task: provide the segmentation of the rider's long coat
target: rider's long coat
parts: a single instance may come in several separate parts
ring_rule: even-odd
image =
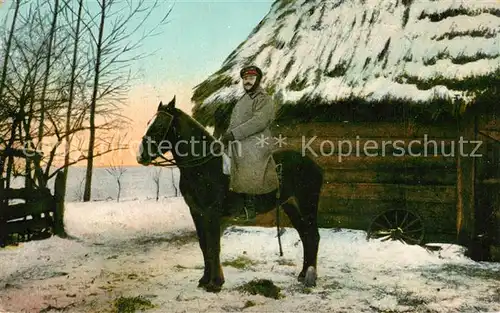
[[[274,142],[270,128],[271,123],[274,118],[274,105],[270,96],[259,86],[254,92],[245,94],[237,103],[233,109],[229,126],[227,130],[232,132],[235,138],[235,142],[231,143],[229,151],[231,159],[230,189],[234,192],[252,194],[261,194],[270,192],[278,188],[278,180],[275,161],[272,157]],[[268,138],[265,142],[259,142],[259,138]]]

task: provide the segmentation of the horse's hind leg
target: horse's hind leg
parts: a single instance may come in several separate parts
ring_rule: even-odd
[[[304,279],[305,286],[312,285],[316,285],[317,273],[317,260],[320,238],[318,227],[317,216],[319,197],[319,187],[317,190],[313,190],[306,194],[301,203],[301,208],[305,221],[305,231],[307,240],[305,244],[308,263]]]
[[[317,226],[316,210],[313,210],[305,212],[301,212],[297,206],[289,203],[286,203],[282,205],[284,211],[288,215],[293,226],[298,232],[302,242],[303,250],[303,267],[298,277],[299,281],[303,281],[306,286],[310,287],[316,285],[317,271],[317,256],[320,238]]]

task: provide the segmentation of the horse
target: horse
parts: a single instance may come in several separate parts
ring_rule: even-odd
[[[168,164],[178,166],[180,173],[179,188],[182,196],[188,206],[195,226],[200,248],[204,259],[204,274],[198,282],[198,287],[210,292],[220,292],[225,281],[220,259],[222,228],[223,220],[233,215],[240,197],[229,189],[229,176],[223,172],[222,143],[209,133],[199,122],[176,107],[175,108],[175,96],[166,106],[160,101],[157,111],[148,124],[137,153],[137,162],[143,166],[160,165],[154,160],[161,159]],[[317,214],[320,191],[323,183],[323,171],[311,158],[293,150],[279,150],[272,153],[277,166],[282,166],[279,177],[280,187],[271,193],[257,196],[259,205],[255,209],[257,214],[269,212],[278,206],[287,214],[293,227],[297,230],[303,245],[303,265],[298,277],[299,282],[308,287],[316,287],[317,275],[317,257],[320,238],[317,222]],[[171,158],[164,156],[167,152],[171,153]],[[219,149],[213,148],[218,144]]]

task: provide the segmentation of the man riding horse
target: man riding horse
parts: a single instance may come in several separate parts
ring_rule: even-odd
[[[192,140],[199,142],[208,138],[210,145],[218,140],[213,136],[197,121],[184,112],[175,107],[175,97],[166,105],[160,102],[155,115],[151,120],[141,141],[136,161],[145,166],[156,163],[156,159],[161,158],[165,164],[178,166],[180,173],[179,188],[192,216],[204,262],[203,275],[198,282],[198,286],[210,292],[219,292],[225,282],[221,261],[221,241],[223,218],[231,215],[240,205],[238,193],[247,195],[247,199],[255,196],[258,201],[258,213],[267,213],[278,207],[284,211],[299,234],[303,249],[303,264],[297,279],[307,287],[315,286],[317,278],[317,256],[320,238],[317,221],[318,204],[323,182],[323,172],[320,166],[310,157],[292,149],[271,152],[271,148],[262,141],[271,135],[270,124],[274,113],[272,102],[259,85],[262,76],[260,70],[255,67],[242,69],[241,75],[246,93],[234,109],[227,132],[222,136],[224,142],[238,147],[236,154],[231,153],[233,149],[228,149],[232,158],[231,178],[227,176],[222,157],[211,152],[200,157],[199,151],[193,151],[183,143]],[[278,174],[274,163],[279,164],[280,183],[278,184]],[[163,155],[168,152],[173,156],[169,159]]]
[[[254,219],[256,214],[255,207],[257,196],[274,192],[279,185],[275,162],[272,156],[272,146],[268,144],[272,136],[270,127],[275,115],[273,101],[260,85],[262,78],[262,71],[256,66],[243,67],[240,73],[245,94],[236,104],[233,109],[227,131],[222,136],[221,141],[227,149],[231,161],[230,182],[229,187],[232,192],[243,194],[246,211],[250,219]]]

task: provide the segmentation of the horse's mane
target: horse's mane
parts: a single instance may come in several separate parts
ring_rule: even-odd
[[[205,135],[209,138],[213,140],[216,140],[216,138],[199,122],[192,117],[187,114],[181,110],[177,108],[176,109],[176,110],[180,117],[189,120],[187,121],[198,129]]]

